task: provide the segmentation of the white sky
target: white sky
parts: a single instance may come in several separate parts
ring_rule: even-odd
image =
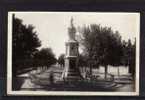
[[[51,47],[57,58],[61,53],[65,53],[65,40],[66,42],[68,38],[67,29],[70,25],[70,20],[72,16],[74,19],[74,24],[76,27],[90,24],[101,24],[101,26],[105,26],[110,27],[115,31],[119,31],[120,35],[121,35],[123,40],[128,40],[129,38],[133,41],[137,34],[139,34],[139,23],[140,18],[139,13],[106,13],[88,12],[90,13],[84,12],[40,12],[42,13],[34,12],[15,12],[15,16],[21,19],[22,19],[24,24],[33,24],[31,25],[35,26],[35,31],[37,31],[39,39],[40,39],[42,43],[42,47]]]

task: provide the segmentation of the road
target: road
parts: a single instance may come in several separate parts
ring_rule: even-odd
[[[55,87],[55,86],[52,88],[48,86],[47,85],[47,89],[45,86],[45,88],[39,85],[37,85],[31,82],[30,78],[29,77],[28,73],[26,73],[19,76],[19,78],[20,80],[22,76],[23,81],[22,86],[21,84],[20,90],[32,90],[36,91],[40,90],[45,91],[50,89],[51,90],[56,90],[57,92],[57,90],[61,89],[59,90],[66,90],[62,88],[67,88],[63,86],[65,85],[63,85],[61,86],[60,84],[59,89],[56,88],[58,88],[58,87]],[[111,88],[106,90],[104,89],[103,91],[108,91],[109,89],[109,91],[124,92],[130,92],[134,91],[134,90],[133,86],[134,87],[133,83],[128,83],[126,84],[117,84],[115,89],[112,89],[112,86]],[[55,67],[45,70],[41,75],[42,77],[46,77],[46,79],[49,75],[51,69],[52,70],[58,71],[58,72],[64,68],[57,68],[57,70],[56,70],[56,66],[53,66]],[[83,90],[84,87],[80,87],[80,90]],[[97,90],[95,91],[102,91],[102,90],[95,89]],[[71,90],[71,87],[68,89]],[[94,89],[89,89],[92,90],[94,91]],[[87,91],[87,88],[86,89]]]

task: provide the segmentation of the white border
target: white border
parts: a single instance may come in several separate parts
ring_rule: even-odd
[[[138,12],[133,13],[131,12],[86,12],[89,13],[110,13],[110,14],[112,13],[123,14],[121,13],[126,14],[137,14],[135,15],[139,16],[138,24],[135,26],[139,29],[137,33],[136,34],[136,78],[135,85],[136,83],[135,90],[137,91],[133,92],[78,92],[78,91],[76,92],[72,91],[74,92],[69,91],[63,92],[65,91],[58,91],[60,92],[56,91],[12,91],[12,14],[15,13],[65,13],[63,12],[34,12],[36,11],[32,12],[28,12],[29,11],[25,12],[8,12],[8,47],[7,52],[8,50],[7,55],[7,95],[16,95],[33,96],[31,95],[40,96],[41,95],[45,96],[49,96],[47,95],[51,96],[58,95],[65,96],[69,95],[67,96],[116,96],[114,95],[119,96],[138,96],[139,94],[139,66],[140,62],[139,64],[140,59],[139,61],[140,53],[139,55],[140,49],[139,50],[140,46],[140,42],[139,44],[140,40],[140,13]],[[69,13],[86,13],[84,12],[66,12]]]

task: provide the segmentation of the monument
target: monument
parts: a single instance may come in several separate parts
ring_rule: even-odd
[[[78,65],[78,57],[79,53],[78,48],[79,44],[75,38],[76,34],[76,29],[73,24],[73,18],[71,18],[71,23],[69,28],[68,29],[68,34],[69,38],[65,45],[66,45],[65,61],[65,66],[62,74],[62,78],[67,81],[77,81],[82,79],[82,77],[79,70]]]

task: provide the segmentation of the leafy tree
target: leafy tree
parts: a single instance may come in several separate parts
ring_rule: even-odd
[[[13,17],[13,30],[12,34],[13,38],[12,36],[13,40],[13,54],[14,59],[25,59],[30,58],[32,57],[34,52],[38,50],[36,49],[41,46],[41,43],[36,33],[35,31],[34,33],[34,26],[32,25],[24,25],[22,22],[22,20],[17,18]]]
[[[32,25],[24,25],[22,20],[18,18],[16,18],[13,14],[13,20],[12,35],[12,52],[13,68],[13,75],[15,76],[18,70],[26,69],[22,66],[25,65],[20,63],[21,62],[30,59],[32,59],[34,52],[38,50],[36,49],[41,46],[41,43],[35,31],[34,30],[34,26]],[[20,67],[21,66],[23,67]]]
[[[136,66],[135,68],[136,62],[136,39],[133,45],[132,44],[131,52],[130,57],[131,55],[130,59],[131,57],[130,61],[130,65],[129,68],[130,70],[129,71],[132,75],[134,79],[135,77],[136,69],[135,71]]]
[[[65,54],[61,54],[58,59],[58,63],[63,67],[64,67],[65,59]]]
[[[78,66],[81,67],[86,67],[87,65],[86,60],[87,62],[87,57],[86,59],[85,55],[81,54],[79,54],[78,59]]]
[[[83,54],[84,54],[87,60],[87,64],[90,68],[90,74],[92,74],[92,65],[96,62],[98,61],[96,60],[95,59],[95,55],[96,57],[98,52],[93,51],[98,48],[95,47],[97,46],[91,46],[94,45],[96,42],[97,44],[95,45],[99,45],[98,42],[94,41],[95,39],[96,34],[93,32],[91,32],[91,28],[90,30],[89,26],[84,26],[80,31],[81,35],[80,33],[80,42],[83,50]],[[97,29],[99,27],[98,25]]]
[[[80,71],[84,74],[86,74],[88,70],[87,69],[87,65],[88,67],[87,62],[87,57],[85,55],[81,54],[79,54],[78,59],[78,67],[82,70]]]
[[[135,52],[136,45],[136,41],[135,40],[134,44],[132,44],[130,39],[129,38],[128,42],[124,43],[126,44],[123,49],[124,53],[123,54],[123,61],[124,63],[123,64],[129,67],[129,73],[131,73],[134,77],[135,71],[135,54],[136,50]]]
[[[123,55],[121,61],[122,65],[127,66],[128,64],[128,50],[127,45],[128,47],[128,42],[127,42],[123,40],[122,45],[122,50],[123,48],[122,52],[123,50]]]
[[[56,63],[56,59],[54,54],[51,48],[42,48],[42,49],[36,52],[35,51],[34,58],[37,66],[45,66],[50,67],[51,65]]]
[[[109,63],[111,65],[119,65],[121,63],[122,49],[121,41],[121,37],[118,32],[116,32],[114,33],[110,27],[101,27],[100,25],[92,24],[89,26],[84,26],[80,31],[80,42],[82,46],[83,50],[83,51],[88,59],[88,63],[90,68],[90,73],[92,73],[92,68],[94,67],[98,68],[100,66],[98,65],[103,65],[105,68],[105,78],[107,78],[107,72]]]

